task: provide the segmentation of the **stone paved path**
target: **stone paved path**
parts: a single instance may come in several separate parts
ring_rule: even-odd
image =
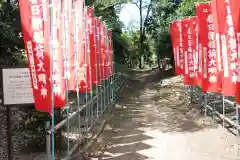
[[[159,80],[159,73],[156,72],[149,75],[144,75],[134,80],[129,80],[126,85],[117,101],[117,105],[110,120],[105,129],[93,147],[89,151],[88,159],[129,160],[215,160],[240,160],[240,139],[230,133],[217,125],[213,125],[207,120],[203,116],[197,109],[189,110],[185,105],[182,99],[183,93],[183,85],[180,77],[175,77],[164,80],[162,86]]]

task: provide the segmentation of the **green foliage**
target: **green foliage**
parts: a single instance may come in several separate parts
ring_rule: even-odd
[[[118,16],[119,11],[114,8],[117,8],[113,5],[116,4],[120,4],[126,1],[114,1],[112,0],[111,3],[101,3],[104,1],[96,1],[93,6],[94,6],[94,12],[95,16],[100,17],[102,22],[103,20],[112,32],[113,49],[114,53],[114,60],[118,63],[126,63],[126,56],[128,53],[128,46],[126,41],[122,35],[122,29],[124,26],[122,22],[120,20]]]
[[[0,65],[21,65],[27,63],[27,58],[24,50],[24,46],[23,39],[21,31],[21,26],[20,11],[18,7],[18,0],[15,0],[10,2],[12,3],[6,2],[0,2],[0,37],[1,35],[0,47],[1,51],[0,56],[1,56],[0,61]],[[121,46],[124,41],[121,37],[121,32],[123,25],[120,21],[118,17],[117,11],[114,6],[129,2],[129,0],[87,0],[86,5],[94,7],[96,15],[101,17],[107,23],[108,27],[112,29],[113,33],[114,52],[117,56],[116,60],[120,62],[124,60],[124,50]]]
[[[22,141],[23,148],[40,151],[44,151],[45,147],[45,142],[46,142],[45,138],[46,132],[45,124],[48,119],[49,121],[49,115],[46,113],[39,112],[34,110],[30,110],[28,115],[24,117],[23,123],[22,123],[19,132],[18,130],[18,135],[21,137]]]
[[[154,10],[153,8],[153,13],[149,19],[148,20],[146,25],[147,27],[147,32],[155,41],[155,46],[157,53],[158,57],[161,58],[167,57],[171,58],[171,61],[173,65],[173,56],[172,51],[171,40],[169,30],[170,23],[175,19],[179,19],[185,17],[194,16],[195,14],[195,7],[196,3],[202,2],[206,2],[208,0],[184,0],[182,3],[178,4],[173,1],[167,0],[161,0],[157,2],[153,2]]]
[[[115,6],[119,4],[122,4],[133,1],[131,0],[86,0],[86,4],[87,6],[100,5],[104,6],[104,8],[106,8],[110,6]]]
[[[0,64],[3,65],[13,65],[26,64],[26,55],[24,51],[24,44],[22,38],[21,27],[20,12],[16,2],[9,3],[5,2],[2,2],[0,8],[0,37],[1,35],[0,47],[1,51],[0,56],[1,56],[0,60]]]
[[[208,2],[208,0],[185,0],[187,1],[183,1],[179,7],[176,12],[179,19],[180,18],[190,16],[194,16],[196,12],[196,11],[195,7],[197,3],[206,2]]]

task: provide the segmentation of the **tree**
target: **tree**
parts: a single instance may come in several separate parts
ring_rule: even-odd
[[[143,68],[144,58],[143,59],[144,55],[144,42],[146,38],[145,29],[146,22],[147,22],[150,15],[150,12],[152,8],[152,0],[151,0],[149,4],[148,1],[140,0],[136,0],[138,1],[133,2],[135,1],[131,2],[137,6],[139,10],[140,24],[139,35],[140,33],[140,49],[139,64],[139,68]],[[146,14],[145,20],[143,17],[143,10],[146,9],[147,9]]]
[[[3,65],[16,65],[21,63],[25,63],[26,65],[26,55],[23,49],[24,48],[24,44],[22,38],[21,30],[20,13],[19,9],[17,5],[17,1],[12,1],[10,2],[9,0],[6,2],[2,2],[0,6],[0,34],[1,38],[0,45],[1,53],[0,64]]]
[[[100,17],[101,20],[105,22],[108,27],[108,28],[112,30],[112,38],[113,42],[114,58],[116,62],[121,63],[125,63],[126,61],[126,56],[128,53],[128,48],[127,43],[123,36],[121,36],[122,34],[122,30],[124,26],[122,22],[120,20],[118,16],[120,11],[116,9],[117,7],[118,6],[124,2],[124,0],[122,3],[118,2],[108,5],[100,3],[97,2],[93,4],[95,16]]]
[[[153,14],[151,15],[146,23],[147,33],[151,35],[152,39],[156,40],[155,41],[155,47],[158,54],[158,59],[164,58],[166,57],[170,58],[170,61],[173,67],[174,59],[172,52],[172,47],[169,30],[170,23],[175,19],[179,19],[183,17],[194,16],[195,14],[195,4],[198,2],[205,2],[208,0],[189,0],[178,3],[181,1],[171,0],[160,0],[158,1],[152,1],[153,9]]]

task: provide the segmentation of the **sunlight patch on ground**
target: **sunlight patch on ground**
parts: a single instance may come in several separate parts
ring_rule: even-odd
[[[211,128],[210,125],[206,126],[198,122],[201,120],[196,116],[188,115],[190,112],[181,99],[177,99],[185,93],[181,83],[180,85],[175,83],[181,81],[182,77],[175,77],[163,81],[164,84],[169,85],[167,87],[157,86],[153,83],[144,84],[143,88],[136,90],[135,95],[131,96],[126,93],[121,100],[121,108],[116,110],[116,115],[117,126],[122,129],[113,133],[107,131],[105,139],[112,144],[107,148],[104,158],[100,159],[123,160],[145,160],[149,159],[160,160],[239,160],[240,154],[240,148],[236,141],[236,137],[232,136],[222,128]],[[140,86],[142,84],[138,82]]]
[[[163,140],[162,140],[151,138],[153,139],[150,139],[142,141],[144,143],[148,145],[153,147],[154,149],[154,147],[157,148],[162,149],[166,148],[166,142],[165,144]]]
[[[109,149],[117,147],[131,147],[132,145],[136,145],[140,143],[145,144],[150,147],[143,149],[137,149],[136,152],[141,155],[148,157],[149,159],[162,160],[221,160],[237,160],[236,157],[228,157],[224,156],[226,152],[233,152],[232,146],[228,146],[231,148],[225,148],[225,150],[221,150],[224,149],[220,147],[215,149],[216,142],[220,146],[224,145],[218,140],[221,138],[216,136],[216,132],[220,130],[215,129],[207,130],[208,129],[192,133],[188,132],[181,133],[183,132],[162,133],[160,130],[149,127],[135,128],[145,132],[141,134],[131,134],[123,136],[119,136],[113,137],[113,139],[131,137],[136,136],[145,135],[149,137],[149,139],[142,140],[126,143],[114,144],[107,148]],[[132,152],[116,153],[111,153],[107,152],[103,154],[108,156],[101,159],[113,159],[128,154],[132,154]],[[223,154],[216,154],[220,149]],[[203,146],[205,144],[206,148],[199,148],[199,146]],[[238,145],[235,145],[234,148],[239,147]],[[208,141],[211,140],[211,142]]]
[[[204,157],[210,159],[216,157],[216,160],[224,159],[224,155],[231,155],[230,153],[240,149],[239,145],[234,144],[227,147],[223,148],[225,141],[220,141],[221,137],[216,136],[216,132],[220,129],[213,129],[209,132],[207,129],[192,133],[187,132],[183,133],[175,132],[177,133],[163,133],[158,130],[153,130],[149,131],[149,129],[142,129],[146,131],[146,132],[142,134],[149,136],[154,138],[153,139],[145,140],[142,142],[153,147],[148,149],[137,151],[139,153],[145,156],[156,159],[162,159],[166,158],[169,160],[182,160],[191,159],[191,156],[195,160],[197,155],[203,158]],[[229,159],[233,159],[237,157],[225,157]],[[213,147],[217,144],[219,148]],[[169,155],[169,151],[171,151],[172,155]],[[207,146],[204,148],[198,146],[200,146]],[[218,155],[220,150],[222,154]],[[227,138],[226,141],[230,141]],[[237,153],[232,153],[235,155]],[[228,152],[229,154],[225,154]],[[239,152],[238,155],[240,156]]]
[[[108,147],[108,149],[118,147],[122,147],[129,146],[142,142],[140,141],[134,141],[136,142],[126,143],[118,144],[114,144]]]
[[[120,153],[115,154],[117,153],[113,154],[109,152],[104,152],[104,155],[107,157],[103,157],[100,159],[112,159],[112,158],[121,156],[125,154],[131,153],[132,152]]]
[[[81,134],[80,134],[76,132],[77,133],[72,133],[62,132],[62,136],[68,139],[73,140],[78,140],[79,138],[80,136],[81,138]]]
[[[113,139],[124,138],[129,137],[138,136],[142,134],[130,134],[128,135],[122,136],[118,136],[112,137]]]

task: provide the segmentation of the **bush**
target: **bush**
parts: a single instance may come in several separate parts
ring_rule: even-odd
[[[46,141],[45,137],[46,133],[46,121],[50,120],[49,119],[49,117],[48,113],[39,112],[34,109],[33,110],[29,110],[29,114],[25,116],[23,123],[22,123],[18,132],[18,135],[21,137],[22,141],[23,148],[38,151],[45,151]]]

